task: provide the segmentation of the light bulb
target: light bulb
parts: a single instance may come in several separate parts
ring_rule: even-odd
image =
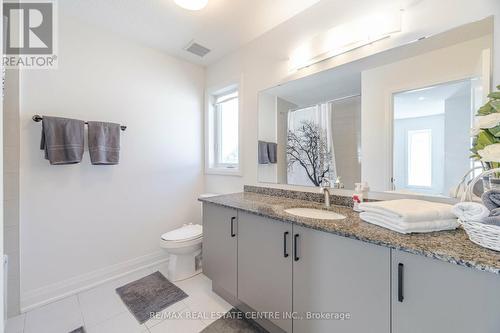
[[[209,0],[175,0],[175,3],[179,6],[185,9],[194,11],[203,9],[207,4]]]

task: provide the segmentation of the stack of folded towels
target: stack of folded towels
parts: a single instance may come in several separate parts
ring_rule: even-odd
[[[455,205],[452,210],[455,215],[463,222],[478,222],[493,225],[500,226],[500,190],[493,189],[482,194],[481,198],[483,203],[471,202],[462,202]]]
[[[458,227],[458,223],[456,218],[452,211],[452,206],[448,204],[438,203],[420,200],[408,199],[395,200],[363,203],[359,205],[362,212],[359,217],[365,221],[376,225],[390,229],[403,234],[429,232],[445,230],[452,230]]]

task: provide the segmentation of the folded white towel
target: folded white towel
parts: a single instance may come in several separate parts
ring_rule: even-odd
[[[451,210],[452,206],[448,204],[432,202],[422,200],[406,199],[400,199],[398,200],[394,200],[362,203],[359,205],[360,209],[366,212],[376,213],[386,217],[392,221],[411,222],[443,220],[454,219],[455,217]]]
[[[490,211],[482,204],[474,202],[461,202],[454,205],[452,211],[455,215],[457,217],[462,221],[479,221],[486,217],[490,216]]]
[[[401,220],[397,221],[380,214],[367,212],[360,213],[360,218],[365,221],[403,234],[416,233],[421,233],[456,229],[459,225],[456,218],[440,220],[413,222],[402,222]]]

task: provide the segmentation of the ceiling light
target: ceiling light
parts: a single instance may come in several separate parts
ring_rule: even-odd
[[[185,9],[194,11],[203,9],[207,5],[208,1],[209,0],[174,0],[177,5]]]
[[[381,13],[377,13],[340,25],[334,27],[329,30],[315,36],[295,49],[290,56],[289,63],[290,70],[297,70],[325,60],[391,36],[394,33],[401,32],[402,28],[402,13],[398,8]]]
[[[425,98],[426,97],[420,96],[418,99],[419,101],[423,101]]]

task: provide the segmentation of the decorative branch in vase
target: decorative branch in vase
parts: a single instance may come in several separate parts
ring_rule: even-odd
[[[474,126],[472,130],[473,141],[471,158],[480,161],[484,170],[488,170],[500,167],[500,91],[494,91],[488,95],[489,101],[477,111]],[[489,178],[489,188],[500,188],[500,174],[496,173]],[[496,89],[500,90],[500,84]]]

